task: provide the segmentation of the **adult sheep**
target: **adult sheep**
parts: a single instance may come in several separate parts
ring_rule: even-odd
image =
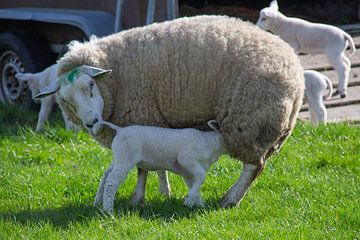
[[[88,42],[71,44],[69,51],[58,62],[58,72],[59,80],[42,91],[37,97],[45,96],[59,91],[61,107],[75,123],[83,123],[96,140],[109,147],[115,133],[106,128],[99,128],[101,118],[120,126],[135,124],[179,128],[188,127],[205,128],[208,119],[214,119],[220,124],[220,130],[229,149],[230,154],[245,163],[240,177],[225,195],[222,202],[223,206],[238,205],[251,184],[262,170],[266,160],[272,153],[280,148],[293,129],[302,101],[304,86],[303,70],[295,53],[287,44],[277,37],[263,31],[251,24],[237,19],[224,16],[197,16],[170,21],[132,29],[98,39],[92,39]],[[102,72],[93,72],[83,64],[113,70],[109,78],[98,80]],[[119,187],[114,182],[114,188]]]

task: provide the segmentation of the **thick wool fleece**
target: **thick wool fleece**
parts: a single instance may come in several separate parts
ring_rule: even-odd
[[[73,43],[70,50],[59,62],[58,75],[82,64],[113,70],[110,79],[97,81],[105,103],[103,119],[124,127],[130,124],[150,125],[179,128],[186,127],[204,128],[208,119],[215,119],[220,125],[220,129],[231,154],[245,162],[255,163],[269,156],[274,150],[278,149],[293,129],[302,100],[304,88],[303,70],[297,57],[291,48],[277,37],[267,33],[250,24],[237,19],[224,16],[197,16],[170,21],[132,29],[98,39],[93,39],[85,43]],[[110,146],[113,133],[104,129],[95,138],[104,145]],[[72,117],[76,118],[72,113],[67,111]]]

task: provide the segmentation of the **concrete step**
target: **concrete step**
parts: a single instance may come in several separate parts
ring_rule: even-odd
[[[346,98],[341,99],[339,95],[335,96],[328,100],[324,100],[324,104],[327,109],[336,107],[349,105],[354,104],[360,104],[360,86],[353,86],[348,88],[348,94]],[[307,103],[302,106],[300,111],[308,111],[308,103]]]
[[[351,69],[348,82],[348,86],[359,86],[360,84],[360,67],[355,67]],[[336,88],[338,84],[338,76],[336,71],[334,70],[328,70],[326,71],[321,71],[321,73],[328,77],[333,84],[333,87]]]
[[[351,105],[341,106],[327,109],[327,122],[332,122],[353,121],[360,121],[360,104],[353,104]],[[307,111],[299,112],[298,119],[309,121],[310,117],[309,112]]]

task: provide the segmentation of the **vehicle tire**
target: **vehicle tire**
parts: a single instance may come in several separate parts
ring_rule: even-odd
[[[0,33],[0,101],[6,104],[14,104],[26,107],[34,106],[27,84],[19,81],[15,77],[16,72],[30,72],[32,73],[41,71],[51,64],[52,60],[52,56],[47,45],[40,35],[39,35],[34,32],[26,32],[19,31],[15,32],[6,32]]]

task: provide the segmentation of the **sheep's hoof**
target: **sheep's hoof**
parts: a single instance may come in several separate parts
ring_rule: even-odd
[[[220,203],[223,208],[238,207],[239,205],[239,201],[236,200],[236,198],[232,197],[231,194],[227,193],[221,200]]]
[[[145,201],[144,197],[138,197],[135,195],[134,194],[130,200],[130,205],[133,206],[140,205],[144,205]]]
[[[348,95],[345,93],[341,93],[340,96],[342,98],[344,98]]]
[[[204,203],[201,198],[197,197],[198,198],[194,197],[190,197],[188,196],[185,198],[184,205],[190,208],[197,207],[204,207]]]

